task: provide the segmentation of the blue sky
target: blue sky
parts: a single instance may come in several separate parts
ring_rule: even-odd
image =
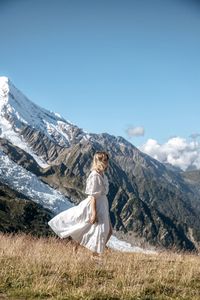
[[[200,5],[198,1],[188,0],[153,0],[127,1],[110,0],[104,1],[32,0],[0,0],[0,21],[1,35],[0,58],[0,75],[8,76],[16,86],[34,102],[47,109],[60,113],[63,117],[87,131],[96,133],[107,132],[116,136],[122,136],[130,141],[136,146],[140,147],[150,139],[155,139],[158,143],[163,144],[173,137],[177,136],[184,139],[190,139],[190,134],[199,134],[200,90]],[[135,136],[133,128],[140,127],[141,136]],[[127,135],[128,128],[132,137]]]

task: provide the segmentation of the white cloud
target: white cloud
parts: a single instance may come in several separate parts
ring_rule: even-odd
[[[200,142],[196,140],[199,134],[190,135],[193,139],[189,141],[184,138],[178,137],[174,137],[170,138],[167,142],[163,144],[159,144],[156,140],[152,139],[148,139],[146,143],[138,148],[143,152],[149,155],[163,163],[169,163],[174,166],[180,167],[183,170],[195,168],[200,169]]]
[[[138,136],[143,136],[144,134],[144,128],[142,127],[137,126],[139,127],[131,127],[131,126],[127,128],[126,131],[126,132],[129,137]]]

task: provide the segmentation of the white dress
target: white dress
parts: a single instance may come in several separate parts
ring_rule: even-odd
[[[101,253],[105,250],[106,241],[111,225],[109,213],[109,206],[108,202],[107,195],[109,188],[109,184],[106,174],[100,175],[97,171],[93,170],[87,179],[85,192],[88,196],[87,198],[82,201],[76,206],[70,208],[60,213],[53,218],[48,222],[49,225],[57,235],[61,238],[65,238],[70,236],[80,244],[84,246],[94,252]],[[89,221],[92,212],[90,202],[91,198],[90,196],[94,196],[96,199],[97,223],[92,224]]]

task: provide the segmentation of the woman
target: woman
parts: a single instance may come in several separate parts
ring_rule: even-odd
[[[104,173],[108,166],[109,155],[105,151],[96,152],[93,158],[92,166],[90,174],[87,179],[85,193],[89,196],[79,203],[80,204],[60,213],[48,222],[49,225],[58,236],[62,238],[65,238],[69,236],[79,244],[87,248],[92,251],[92,258],[101,256],[105,249],[107,242],[112,234],[112,227],[109,214],[109,206],[107,197],[108,191],[108,186],[109,186],[107,177]]]

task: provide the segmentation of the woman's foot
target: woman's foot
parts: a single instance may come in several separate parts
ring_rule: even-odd
[[[72,250],[73,254],[77,254],[78,249],[79,245],[77,242],[74,242],[74,244]]]
[[[99,262],[103,262],[103,258],[102,254],[96,253],[98,252],[93,252],[91,256],[91,259],[94,261]]]

